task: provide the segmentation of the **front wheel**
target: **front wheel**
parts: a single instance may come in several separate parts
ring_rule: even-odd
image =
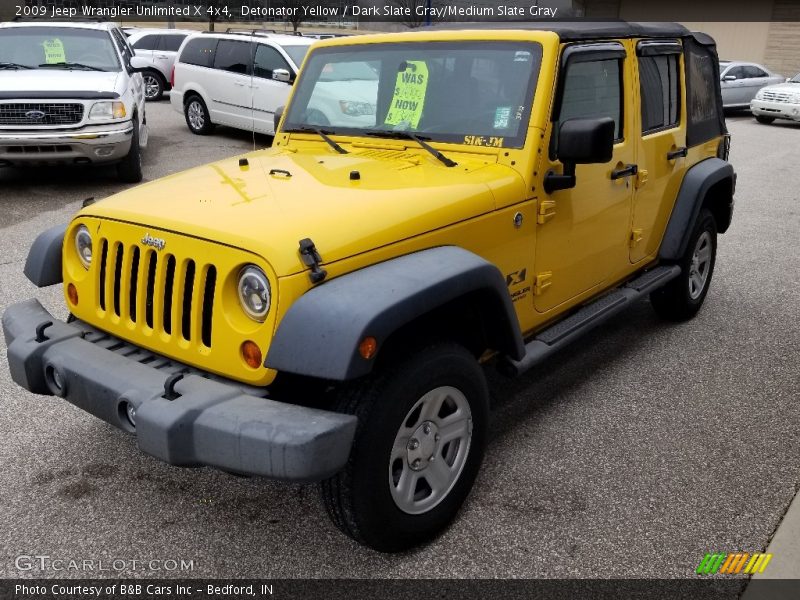
[[[650,297],[652,305],[658,315],[668,320],[683,321],[690,319],[700,310],[708,291],[714,270],[717,244],[717,232],[715,220],[710,211],[702,209],[684,254],[678,264],[681,268],[681,274],[659,290],[652,293]]]
[[[457,344],[441,343],[429,347],[357,383],[340,394],[337,409],[358,416],[358,425],[348,464],[342,472],[321,484],[321,494],[330,517],[343,532],[362,543],[382,552],[402,551],[432,539],[452,521],[470,491],[480,466],[486,442],[488,413],[488,391],[482,370],[473,356]]]
[[[769,117],[759,115],[755,117],[757,122],[763,124],[770,124],[774,122],[776,118],[772,117]]]

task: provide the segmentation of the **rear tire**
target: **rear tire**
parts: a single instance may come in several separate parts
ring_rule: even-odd
[[[131,145],[128,155],[121,162],[117,164],[117,171],[118,179],[124,183],[138,183],[142,181],[143,175],[142,171],[139,124],[138,115],[132,119],[133,131]]]
[[[677,264],[681,267],[681,274],[666,285],[650,295],[650,299],[655,312],[663,318],[673,321],[685,321],[694,317],[700,309],[708,292],[714,270],[717,244],[717,232],[715,220],[710,210],[703,209],[699,216],[683,257]]]
[[[187,125],[192,133],[199,135],[208,135],[213,132],[214,126],[212,122],[206,105],[202,99],[196,95],[192,95],[186,101],[184,105],[184,112]]]
[[[148,71],[142,74],[145,88],[145,97],[146,101],[157,101],[161,99],[166,87],[166,83],[161,74],[154,71]]]
[[[774,122],[776,118],[772,117],[762,116],[759,115],[755,117],[755,118],[758,123],[765,124],[770,124]]]
[[[454,343],[437,343],[396,362],[389,367],[358,381],[339,393],[336,405],[338,411],[358,416],[358,424],[349,460],[344,470],[319,486],[329,516],[341,531],[361,543],[383,552],[398,552],[431,540],[453,520],[472,487],[482,460],[487,437],[488,393],[483,371],[472,354]]]

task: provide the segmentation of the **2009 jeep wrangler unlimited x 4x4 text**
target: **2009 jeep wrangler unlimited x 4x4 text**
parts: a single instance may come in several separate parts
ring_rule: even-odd
[[[176,466],[209,465],[226,471],[298,481],[319,481],[325,503],[335,525],[357,540],[381,551],[397,551],[429,540],[453,519],[476,478],[487,440],[488,392],[481,363],[494,360],[507,374],[521,373],[646,294],[659,314],[676,321],[693,317],[703,303],[713,274],[717,236],[730,225],[735,181],[721,106],[716,52],[711,38],[671,24],[571,23],[526,30],[523,25],[368,36],[322,42],[309,53],[271,148],[191,170],[124,192],[82,209],[69,224],[46,231],[33,243],[25,271],[38,286],[62,283],[71,319],[56,321],[35,299],[9,307],[2,319],[13,381],[35,393],[57,395],[137,437],[139,449]],[[308,108],[328,81],[359,80],[357,96],[340,98],[346,125],[333,125]]]

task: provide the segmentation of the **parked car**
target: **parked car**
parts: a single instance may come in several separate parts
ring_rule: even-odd
[[[773,85],[763,88],[758,92],[755,98],[750,104],[751,111],[758,122],[766,124],[772,123],[776,119],[786,119],[800,122],[800,72],[792,78],[781,84]]]
[[[714,274],[718,236],[731,224],[736,175],[730,163],[713,39],[675,24],[604,23],[599,26],[536,22],[507,30],[489,24],[480,31],[437,31],[362,36],[319,42],[306,59],[272,147],[192,169],[97,202],[35,239],[24,270],[36,286],[62,284],[70,322],[59,321],[34,299],[9,306],[2,318],[11,378],[33,393],[61,397],[137,438],[138,449],[173,465],[214,467],[235,473],[319,484],[330,519],[346,534],[379,551],[400,551],[431,540],[455,518],[479,472],[489,434],[489,390],[483,364],[492,363],[509,377],[527,372],[591,330],[647,297],[661,318],[686,322],[701,310]],[[323,79],[349,78],[356,63],[379,74],[375,110],[366,121],[321,129],[307,118]],[[217,76],[211,65],[247,67],[247,56],[263,42],[223,35],[188,39],[182,57]]]
[[[175,110],[184,114],[187,125],[193,134],[209,135],[217,124],[249,130],[269,135],[274,134],[274,115],[277,108],[285,104],[302,62],[310,46],[316,41],[305,37],[256,33],[205,33],[193,35],[186,39],[180,49],[173,69],[171,102]]]
[[[166,29],[137,29],[129,34],[128,39],[137,56],[142,57],[148,65],[143,73],[146,99],[151,101],[160,100],[164,92],[171,89],[171,72],[179,49],[185,38],[196,32],[188,30]]]
[[[784,82],[784,77],[773,72],[762,65],[754,63],[735,61],[720,61],[721,90],[724,108],[747,108],[758,91],[765,86]]]
[[[117,164],[118,177],[124,182],[139,182],[142,178],[140,151],[148,144],[144,86],[141,65],[118,27],[112,23],[0,22],[0,166],[64,163],[69,164]]]

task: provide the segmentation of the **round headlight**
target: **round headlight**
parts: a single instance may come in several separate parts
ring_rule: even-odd
[[[75,236],[75,246],[80,261],[87,270],[90,267],[92,259],[92,238],[88,228],[84,225],[80,225],[76,231]]]
[[[240,302],[244,311],[248,316],[257,321],[264,321],[270,308],[271,296],[269,283],[267,277],[261,269],[253,265],[244,268],[240,273],[238,283],[238,290]]]

